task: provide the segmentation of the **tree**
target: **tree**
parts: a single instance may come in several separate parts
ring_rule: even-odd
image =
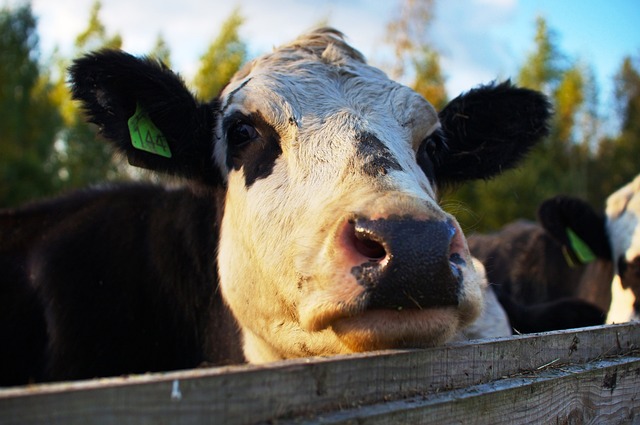
[[[578,139],[577,123],[580,115],[593,108],[593,104],[585,105],[588,80],[581,66],[571,62],[560,52],[554,31],[549,29],[543,17],[536,19],[536,32],[533,51],[529,54],[519,73],[518,81],[519,85],[542,91],[548,95],[554,107],[555,115],[551,123],[550,135],[537,146],[518,169],[509,171],[489,182],[471,182],[453,194],[448,194],[445,201],[467,206],[459,216],[463,225],[479,231],[495,230],[508,222],[521,218],[535,219],[537,208],[544,199],[563,193],[586,198],[588,187],[589,140],[584,143]],[[595,101],[595,96],[588,96],[589,101]],[[464,211],[475,211],[472,215]]]
[[[433,105],[438,111],[446,106],[448,99],[445,86],[445,79],[441,71],[439,55],[436,51],[425,47],[413,58],[413,65],[415,73],[412,88],[419,93]]]
[[[29,5],[15,9],[3,8],[0,12],[0,207],[15,206],[26,201],[51,194],[54,190],[52,181],[55,174],[51,161],[53,142],[61,124],[61,119],[51,99],[51,86],[41,73],[38,62],[38,37],[36,31],[36,21]]]
[[[107,36],[106,28],[99,17],[99,15],[102,5],[100,1],[96,0],[91,7],[89,22],[86,29],[76,37],[75,44],[77,50],[86,52],[106,48],[119,49],[122,45],[122,38],[118,33],[113,36]]]
[[[399,79],[405,75],[408,64],[415,63],[416,53],[421,53],[425,52],[429,43],[428,29],[433,19],[433,0],[402,0],[399,5],[399,11],[396,18],[392,20],[387,24],[386,33],[386,40],[393,46],[395,58],[395,62],[391,74],[392,78]]]
[[[239,38],[239,29],[244,21],[238,9],[235,9],[223,24],[219,34],[209,47],[206,53],[201,57],[199,69],[194,79],[193,84],[199,97],[204,100],[210,100],[217,96],[221,90],[246,61],[247,55],[247,47],[245,42]]]
[[[399,10],[396,18],[387,23],[386,39],[393,47],[395,61],[390,73],[393,78],[399,80],[406,79],[410,81],[409,85],[438,109],[444,107],[448,99],[445,86],[445,81],[440,64],[440,55],[431,45],[429,37],[429,27],[434,18],[433,12],[434,0],[403,0],[399,5]]]
[[[626,57],[614,79],[617,104],[616,112],[620,115],[620,129],[618,135],[606,137],[599,144],[597,154],[591,164],[591,184],[594,189],[593,201],[602,205],[608,195],[633,179],[640,171],[640,57],[634,58]]]
[[[64,119],[64,127],[58,135],[56,146],[56,167],[58,171],[58,185],[60,190],[65,190],[83,187],[106,180],[113,180],[122,176],[117,164],[113,159],[113,154],[108,144],[97,141],[97,129],[93,125],[86,122],[83,113],[72,99],[66,83],[66,71],[70,62],[66,59],[58,59],[58,77],[54,84],[55,98]],[[123,42],[120,35],[108,35],[105,27],[100,18],[101,2],[96,0],[91,7],[88,27],[76,37],[74,57],[78,57],[90,51],[106,48],[120,49]]]
[[[521,85],[537,90],[550,93],[561,77],[562,73],[562,68],[561,63],[564,59],[557,45],[557,35],[553,30],[549,29],[545,19],[541,15],[535,20],[536,30],[534,41],[535,48],[528,56],[519,72],[518,81]]]
[[[158,34],[156,41],[154,46],[150,52],[149,56],[158,60],[165,64],[167,67],[171,68],[172,65],[170,49],[162,35],[163,34]]]

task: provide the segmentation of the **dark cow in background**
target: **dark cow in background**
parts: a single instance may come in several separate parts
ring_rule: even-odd
[[[437,185],[489,177],[515,165],[546,132],[550,106],[542,94],[503,83],[479,87],[451,101],[439,114],[415,92],[388,79],[382,72],[366,64],[361,54],[346,44],[339,32],[326,28],[306,35],[246,65],[212,103],[199,103],[175,74],[161,64],[117,51],[102,51],[77,60],[71,69],[72,92],[107,139],[135,165],[181,177],[188,183],[181,189],[134,184],[94,189],[0,214],[0,260],[9,273],[2,276],[2,338],[20,342],[0,345],[0,382],[4,385],[36,380],[70,379],[194,367],[200,363],[263,362],[294,357],[357,352],[388,348],[433,346],[450,340],[481,313],[486,276],[474,267],[465,238],[456,220],[437,205]]]
[[[471,235],[468,240],[470,250],[486,267],[487,277],[516,330],[525,333],[586,326],[604,323],[608,313],[612,322],[611,314],[625,307],[619,302],[612,303],[612,283],[615,268],[624,288],[640,294],[639,256],[640,227],[638,219],[640,215],[640,177],[608,198],[606,215],[597,212],[587,203],[577,198],[560,196],[545,201],[538,210],[539,223],[519,221],[507,225],[496,233],[485,235]],[[625,301],[630,307],[634,301]],[[625,320],[631,319],[627,313]]]

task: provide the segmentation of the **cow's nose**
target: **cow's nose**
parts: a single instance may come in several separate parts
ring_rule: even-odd
[[[446,221],[415,220],[410,218],[391,218],[371,220],[360,218],[351,221],[353,234],[351,247],[368,260],[352,268],[351,272],[359,283],[366,288],[368,308],[379,309],[427,308],[432,307],[457,305],[459,291],[462,284],[462,273],[460,269],[464,262],[460,252],[463,242],[454,225]]]

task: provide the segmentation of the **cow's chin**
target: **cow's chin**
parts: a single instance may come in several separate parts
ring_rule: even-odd
[[[347,283],[328,291],[310,292],[302,303],[298,304],[299,322],[302,330],[309,333],[331,331],[350,351],[358,352],[382,349],[403,348],[420,348],[440,345],[452,339],[456,334],[474,321],[481,313],[483,306],[482,290],[484,279],[482,273],[476,273],[475,270],[465,270],[465,285],[457,306],[392,309],[367,309],[367,295],[361,285]]]
[[[423,310],[404,310],[400,311],[388,310],[373,310],[364,312],[356,316],[341,318],[332,322],[330,327],[343,344],[354,352],[360,352],[385,349],[404,348],[422,348],[440,345],[452,339],[459,329],[466,325],[454,307]]]
[[[477,318],[481,310],[481,300],[475,299],[464,299],[458,307],[390,310],[380,309],[360,309],[356,303],[351,305],[339,303],[307,305],[300,311],[301,327],[309,333],[331,331],[350,352],[360,352],[384,349],[403,348],[422,348],[440,345],[450,340],[461,330]]]

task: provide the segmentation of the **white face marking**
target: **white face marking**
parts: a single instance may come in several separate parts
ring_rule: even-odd
[[[365,64],[359,56],[334,37],[325,35],[333,40],[325,49],[312,40],[298,40],[296,47],[286,47],[254,62],[248,75],[230,83],[221,95],[222,106],[217,126],[215,160],[226,173],[227,190],[218,257],[222,293],[239,321],[245,340],[245,353],[249,361],[256,362],[311,355],[322,355],[407,346],[416,347],[442,344],[479,314],[484,275],[474,269],[465,241],[457,223],[437,205],[436,191],[415,161],[419,143],[439,127],[436,110],[415,92],[388,79],[382,72]],[[350,271],[363,260],[345,250],[344,229],[351,217],[386,218],[393,215],[411,216],[419,220],[451,221],[457,234],[451,249],[459,253],[465,264],[460,267],[464,280],[456,306],[405,311],[364,309],[367,292]],[[229,145],[229,124],[248,119],[259,135],[251,153],[235,161],[228,159],[237,149]],[[258,168],[254,159],[263,155],[273,161],[266,169]]]
[[[621,280],[622,288],[630,288],[636,299],[640,291],[640,174],[634,180],[608,197],[606,210],[607,220],[607,229],[611,244],[613,258],[617,273],[622,273]],[[619,270],[621,260],[626,263],[625,270]]]

